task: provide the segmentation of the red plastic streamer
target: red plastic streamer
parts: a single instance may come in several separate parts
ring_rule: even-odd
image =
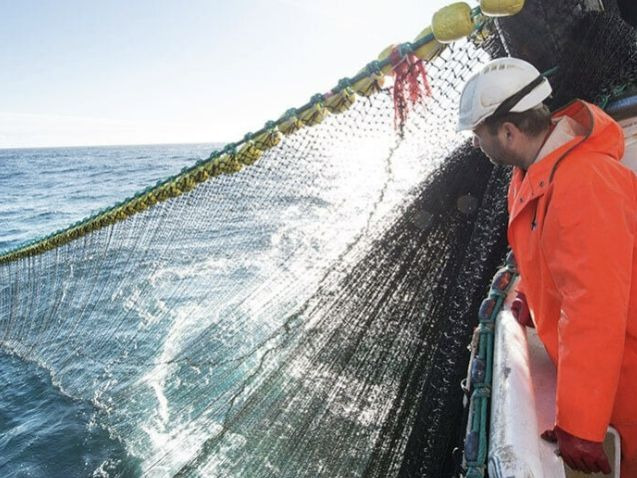
[[[423,100],[424,96],[431,96],[432,92],[427,76],[423,61],[417,57],[412,53],[402,56],[398,46],[391,51],[390,57],[393,67],[393,73],[395,78],[394,85],[394,104],[395,116],[394,123],[397,130],[402,131],[404,125],[406,121],[410,107]],[[418,80],[422,78],[422,83]]]

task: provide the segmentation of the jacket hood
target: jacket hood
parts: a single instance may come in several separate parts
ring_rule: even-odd
[[[621,160],[624,154],[624,135],[621,126],[601,109],[594,105],[581,100],[576,100],[554,114],[552,118],[557,119],[564,116],[568,116],[581,125],[586,132],[587,140],[579,146],[587,151],[605,154],[619,161]]]
[[[552,182],[555,174],[564,158],[573,153],[581,157],[589,154],[600,155],[619,162],[622,158],[624,153],[624,137],[622,128],[600,108],[581,100],[575,100],[564,108],[555,112],[552,116],[553,121],[566,117],[577,123],[579,127],[575,137],[553,150],[530,166],[526,171],[515,167],[509,189],[509,222],[511,223],[523,209],[535,199],[547,191],[546,185]]]

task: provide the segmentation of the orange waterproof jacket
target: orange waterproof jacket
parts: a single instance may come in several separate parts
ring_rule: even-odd
[[[619,163],[625,149],[621,127],[600,109],[582,101],[575,101],[554,115],[554,120],[567,115],[579,123],[587,133],[576,137],[539,160],[525,171],[515,167],[508,195],[509,217],[508,238],[518,263],[522,284],[538,333],[557,369],[557,425],[575,436],[594,441],[602,441],[609,423],[619,426],[637,422],[637,175]]]

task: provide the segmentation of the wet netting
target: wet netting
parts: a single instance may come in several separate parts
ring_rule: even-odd
[[[474,15],[474,33],[468,38],[444,46],[431,39],[420,52],[397,48],[384,56],[394,63],[374,62],[362,73],[263,129],[179,174],[79,224],[0,255],[0,344],[3,350],[47,369],[61,392],[94,405],[94,422],[123,443],[132,459],[109,464],[111,476],[334,477],[450,476],[455,470],[453,450],[461,441],[463,423],[461,381],[466,371],[469,344],[478,306],[505,252],[507,170],[495,168],[454,129],[460,91],[466,79],[492,56],[503,55],[513,42],[499,40],[507,26]],[[565,11],[589,2],[558,2]]]

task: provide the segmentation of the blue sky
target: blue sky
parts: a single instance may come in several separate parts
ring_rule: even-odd
[[[433,11],[452,2],[436,0],[351,1],[339,0],[189,0],[185,1],[153,0],[82,0],[0,0],[0,147],[237,141],[248,131],[258,130],[267,120],[278,118],[287,108],[305,104],[313,94],[330,90],[342,76],[352,76],[389,44],[411,40],[430,24]]]

